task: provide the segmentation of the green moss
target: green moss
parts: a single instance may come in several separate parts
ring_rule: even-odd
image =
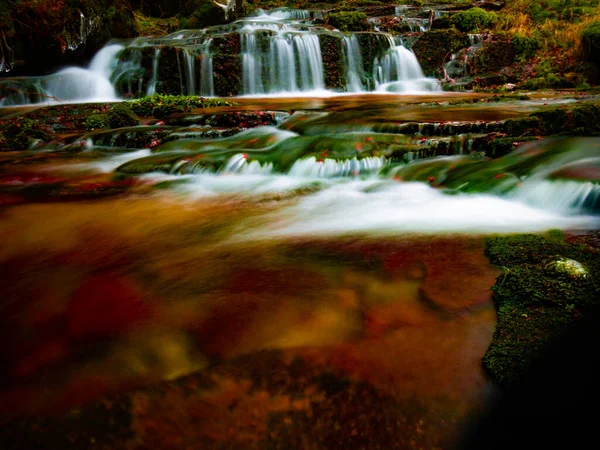
[[[533,136],[526,136],[524,137],[509,137],[497,138],[493,140],[488,144],[488,148],[486,150],[487,155],[494,158],[506,155],[510,153],[518,147],[524,143],[532,141],[537,140],[537,137]]]
[[[85,122],[85,126],[87,130],[93,130],[109,128],[109,119],[107,114],[93,114],[88,117]]]
[[[497,13],[486,11],[480,8],[472,8],[465,11],[462,11],[452,16],[452,24],[458,29],[465,32],[479,31],[490,27],[495,24],[498,19]]]
[[[162,118],[174,113],[181,112],[187,112],[195,108],[202,108],[231,106],[235,105],[235,103],[220,99],[216,99],[193,96],[181,96],[157,94],[151,96],[147,96],[140,99],[129,102],[134,113],[142,117],[153,116],[157,118]]]
[[[454,29],[440,30],[430,31],[422,34],[414,45],[413,50],[417,57],[421,65],[426,76],[440,76],[442,64],[447,61],[448,56],[469,45],[469,40],[467,34]]]
[[[137,125],[140,123],[138,116],[134,112],[130,104],[126,103],[120,103],[115,105],[108,111],[107,115],[108,121],[110,128],[118,128]]]
[[[494,74],[494,79],[498,74],[502,68],[510,66],[515,62],[516,53],[513,44],[507,39],[503,37],[496,37],[492,40],[484,43],[474,57],[471,66],[471,74],[475,75],[484,74]],[[501,84],[507,81],[504,76]]]
[[[593,0],[535,0],[530,3],[529,11],[532,18],[536,23],[542,23],[546,21],[562,21],[577,22],[584,16],[594,13],[598,5],[597,1]]]
[[[491,262],[502,267],[502,272],[492,289],[498,314],[498,320],[492,342],[483,360],[483,365],[500,385],[508,387],[521,380],[528,368],[543,352],[546,345],[565,331],[567,326],[599,302],[600,296],[600,260],[596,254],[578,245],[566,243],[561,231],[555,231],[545,236],[526,234],[488,238],[486,244],[486,253]],[[580,267],[581,271],[563,269],[572,265]]]
[[[363,12],[352,11],[354,12],[344,12],[328,14],[325,19],[327,23],[341,31],[366,31],[370,29],[370,26],[367,19],[367,15]]]
[[[533,57],[539,49],[541,45],[540,38],[538,34],[534,34],[530,36],[523,35],[517,33],[510,39],[513,45],[517,60],[521,62]]]
[[[541,129],[544,134],[590,135],[595,135],[600,133],[600,101],[593,101],[547,108],[531,114],[531,116],[540,119]]]
[[[528,117],[508,119],[504,121],[505,130],[509,136],[519,136],[535,134],[539,133],[540,120],[536,117]]]

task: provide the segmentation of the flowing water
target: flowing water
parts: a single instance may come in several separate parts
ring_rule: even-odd
[[[397,39],[382,33],[339,33],[311,25],[320,12],[279,9],[216,28],[111,45],[102,50],[86,69],[71,69],[31,82],[53,97],[71,88],[74,100],[97,97],[114,99],[125,92],[156,92],[165,86],[164,63],[176,71],[183,93],[213,95],[222,82],[213,68],[223,61],[222,44],[233,33],[242,91],[227,113],[239,118],[237,126],[218,125],[219,109],[196,111],[124,129],[64,134],[59,141],[0,155],[0,269],[9,282],[0,284],[1,423],[23,414],[47,413],[77,421],[109,395],[122,395],[100,405],[129,402],[133,428],[157,448],[184,448],[206,443],[206,448],[346,448],[360,442],[385,448],[452,448],[472,417],[482,414],[496,390],[479,364],[492,336],[495,318],[490,288],[499,272],[483,255],[484,237],[493,233],[542,232],[556,227],[578,233],[600,227],[600,144],[593,138],[541,140],[525,144],[506,156],[492,159],[482,155],[487,134],[499,131],[502,119],[523,115],[547,100],[505,104],[451,105],[446,100],[482,97],[437,93],[437,81],[424,78],[414,54]],[[327,90],[322,36],[339,41],[345,95],[310,96]],[[378,45],[376,54],[362,54],[360,42],[366,36]],[[21,92],[9,101],[24,104],[36,101]],[[107,447],[125,448],[118,438]],[[74,407],[78,414],[62,416]]]

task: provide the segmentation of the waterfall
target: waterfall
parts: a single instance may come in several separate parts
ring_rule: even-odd
[[[47,77],[2,79],[0,83],[0,105],[46,102],[50,96],[63,101],[95,100],[160,93],[185,93],[189,95],[222,96],[236,91],[243,95],[266,95],[312,93],[331,89],[341,92],[364,92],[368,91],[411,92],[438,91],[439,86],[436,80],[425,78],[414,54],[403,45],[401,38],[378,32],[358,33],[333,31],[313,21],[321,12],[281,8],[270,11],[259,11],[252,16],[229,24],[210,27],[202,30],[184,30],[162,37],[142,37],[116,45],[109,45],[100,51],[87,69],[67,68]],[[94,24],[82,17],[84,34]],[[8,70],[8,61],[0,64],[0,70]],[[417,25],[423,19],[409,19]]]
[[[212,39],[208,39],[201,47],[201,77],[200,94],[204,96],[209,96],[211,97],[215,95],[213,77],[213,71],[212,56],[210,50]]]
[[[150,81],[148,86],[147,95],[154,95],[156,92],[156,86],[158,78],[158,72],[161,49],[157,47],[154,52],[154,55],[152,63],[152,77]]]
[[[184,59],[185,69],[187,84],[187,95],[195,95],[196,91],[195,86],[196,86],[195,71],[195,61],[194,56],[189,49],[183,48]]]
[[[115,89],[109,78],[116,65],[116,57],[124,46],[118,44],[114,44],[105,47],[98,52],[89,64],[88,68],[68,67],[48,76],[37,78],[21,78],[0,80],[0,92],[4,86],[14,90],[6,98],[2,99],[0,106],[7,106],[19,104],[60,101],[112,101],[117,100]]]
[[[241,35],[242,56],[243,78],[243,92],[246,94],[256,94],[265,92],[262,82],[262,56],[258,49],[256,44],[257,36],[253,33],[245,33]]]
[[[338,177],[357,176],[366,173],[378,172],[387,162],[386,157],[368,157],[358,160],[356,157],[340,161],[328,158],[318,162],[315,157],[310,157],[303,159],[297,160],[290,169],[289,175],[293,177],[316,178],[331,178]]]
[[[436,80],[426,78],[414,53],[402,45],[398,45],[391,36],[388,36],[389,48],[381,58],[374,61],[373,66],[373,74],[376,84],[376,89],[381,91],[407,92],[412,91],[425,91],[440,90]]]
[[[358,41],[356,35],[352,35],[350,36],[344,36],[342,41],[343,47],[344,62],[345,62],[346,72],[347,92],[359,92],[364,90],[364,86],[362,80],[364,77],[363,64]]]
[[[324,89],[323,65],[319,40],[316,35],[304,34],[294,36],[294,42],[297,53],[300,66],[301,86],[302,90],[315,90]]]

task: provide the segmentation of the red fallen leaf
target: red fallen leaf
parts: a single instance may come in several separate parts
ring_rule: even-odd
[[[503,175],[505,174],[500,173],[499,173],[495,175],[494,178],[495,179],[499,179],[505,176]]]
[[[362,149],[362,145],[360,143],[356,143],[356,151],[361,151]]]
[[[317,159],[316,162],[321,163],[325,162],[324,161],[323,159]]]
[[[369,136],[367,136],[366,138],[365,136],[365,141],[373,141],[373,137]]]
[[[393,175],[393,180],[398,181],[403,181],[403,178],[397,175],[395,175],[394,177]]]
[[[431,182],[435,181],[435,177],[428,177],[428,181]]]

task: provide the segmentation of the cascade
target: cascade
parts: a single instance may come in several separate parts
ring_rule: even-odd
[[[19,104],[51,102],[56,100],[76,102],[87,101],[114,101],[118,99],[114,87],[109,78],[110,74],[117,70],[117,56],[124,47],[119,44],[111,44],[100,50],[92,60],[87,68],[71,67],[63,69],[51,75],[37,78],[29,77],[16,78],[0,80],[0,94],[6,89],[10,92],[0,98],[0,106],[7,106]]]
[[[318,21],[323,16],[321,11],[280,8],[269,11],[258,10],[253,15],[226,25],[215,26],[200,30],[183,30],[161,37],[145,37],[107,46],[98,53],[88,68],[67,68],[53,75],[37,78],[7,78],[0,80],[1,106],[45,102],[54,97],[61,101],[107,100],[158,93],[216,96],[296,94],[322,92],[418,92],[439,90],[439,82],[424,76],[416,57],[404,44],[401,38],[382,32],[342,32],[321,26]],[[82,30],[84,35],[89,24],[84,20]]]
[[[469,75],[469,63],[477,51],[481,48],[483,41],[483,35],[479,34],[469,34],[469,47],[461,50],[457,53],[451,55],[449,61],[443,65],[448,77],[453,78],[464,77]]]
[[[343,45],[343,53],[346,70],[347,90],[350,92],[359,92],[364,90],[364,86],[361,80],[364,78],[362,58],[360,52],[359,43],[356,35],[352,35],[350,36],[344,36],[342,41]]]

